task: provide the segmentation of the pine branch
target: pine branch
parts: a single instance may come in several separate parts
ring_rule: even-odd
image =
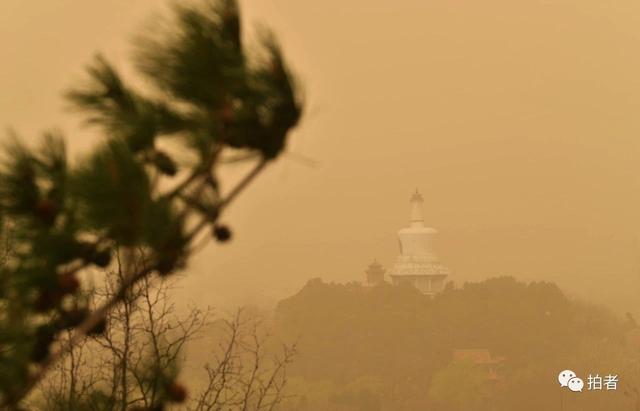
[[[132,88],[107,60],[99,56],[88,70],[89,80],[83,87],[68,94],[68,99],[105,132],[106,141],[96,147],[85,161],[71,167],[67,161],[63,139],[50,133],[39,150],[31,150],[17,140],[6,148],[7,159],[0,169],[0,212],[14,227],[15,253],[3,259],[8,268],[0,274],[0,304],[7,307],[1,331],[10,336],[0,351],[5,368],[0,393],[4,406],[17,406],[39,381],[88,335],[101,330],[112,312],[132,298],[132,290],[154,272],[163,278],[182,268],[197,249],[196,239],[209,226],[218,242],[228,241],[233,236],[229,227],[217,223],[220,215],[284,149],[289,132],[296,126],[303,111],[297,88],[272,37],[263,43],[265,59],[254,61],[248,57],[242,43],[239,13],[236,0],[207,0],[203,7],[179,5],[174,10],[175,24],[159,38],[155,32],[143,39],[134,61],[156,89],[154,96],[146,95]],[[78,274],[92,266],[107,268],[121,247],[125,250],[144,249],[145,263],[139,267],[127,267],[120,283],[92,313]],[[223,197],[214,170],[226,161],[219,155],[225,148],[240,152],[242,161],[257,157],[261,160]],[[180,168],[169,153],[156,148],[157,141],[169,138],[175,139],[181,152],[198,159],[181,181],[173,180]],[[68,343],[51,351],[57,337],[66,329],[76,329]],[[183,389],[176,391],[174,398],[184,397]],[[71,311],[65,306],[68,299],[75,305]],[[30,367],[36,365],[35,372],[29,375]],[[165,193],[160,187],[174,187]]]
[[[101,306],[97,309],[81,324],[75,330],[74,335],[70,338],[69,342],[55,352],[47,356],[38,369],[29,379],[27,384],[19,394],[10,402],[6,400],[2,405],[7,406],[15,404],[27,395],[44,377],[51,367],[57,363],[82,342],[91,331],[106,319],[110,311],[125,299],[129,291],[138,283],[158,269],[157,263],[143,268],[138,271],[124,277],[117,291]],[[268,160],[263,159],[230,191],[228,195],[218,206],[218,215],[235,200],[266,167]],[[199,224],[187,235],[188,242],[193,241],[198,234],[212,221],[204,217]]]

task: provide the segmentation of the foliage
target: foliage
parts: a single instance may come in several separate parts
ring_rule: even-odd
[[[519,409],[526,410],[555,409],[560,398],[556,377],[558,371],[569,367],[582,376],[592,372],[615,372],[630,385],[626,398],[621,391],[604,392],[599,396],[592,393],[562,399],[566,405],[588,410],[602,409],[610,405],[616,409],[624,409],[639,398],[633,390],[640,380],[630,364],[640,363],[640,338],[629,339],[629,335],[640,335],[640,330],[635,322],[622,320],[603,308],[568,298],[553,284],[542,282],[524,283],[509,277],[499,277],[455,287],[451,285],[431,299],[411,287],[382,284],[372,288],[354,284],[327,284],[318,279],[312,280],[298,293],[280,302],[276,314],[276,327],[282,338],[297,338],[300,353],[290,370],[295,388],[304,398],[301,403],[292,405],[290,409],[322,410],[377,410],[379,406],[365,401],[377,396],[381,410],[508,410]],[[492,376],[483,365],[454,362],[453,351],[459,349],[480,349],[488,351],[497,365]],[[357,381],[371,381],[361,389],[346,389]]]
[[[434,375],[427,396],[433,401],[434,409],[440,409],[452,411],[459,411],[472,409],[477,410],[486,408],[490,398],[490,383],[486,377],[486,371],[479,366],[469,361],[462,361],[450,363]]]
[[[215,410],[240,411],[276,410],[286,398],[287,370],[295,354],[295,345],[284,345],[276,348],[266,326],[255,313],[240,309],[234,317],[208,322],[208,312],[192,309],[182,316],[177,316],[176,308],[170,299],[171,287],[167,282],[154,283],[143,281],[135,286],[122,304],[110,313],[110,326],[103,334],[88,338],[72,350],[65,360],[59,363],[42,385],[38,396],[29,404],[36,408],[49,411],[83,410],[100,411],[148,410],[162,409],[164,403],[178,403],[184,409],[199,411]],[[176,382],[178,368],[184,361],[186,345],[199,342],[207,347],[207,353],[198,359],[206,362],[198,374],[191,375],[189,388]],[[102,299],[118,288],[116,283],[108,283],[98,290]],[[210,349],[212,341],[215,349]]]
[[[172,400],[172,393],[179,391],[186,393],[186,389],[177,382],[178,370],[184,359],[184,347],[190,341],[194,340],[207,325],[209,312],[193,308],[181,317],[170,299],[173,284],[169,281],[153,282],[147,277],[130,288],[122,303],[107,314],[109,326],[101,333],[84,339],[81,343],[71,349],[68,356],[56,365],[41,386],[32,403],[40,409],[55,411],[80,408],[103,411],[127,410],[137,408],[152,409]],[[92,304],[108,299],[118,290],[124,274],[120,256],[116,255],[116,271],[108,274],[103,285],[94,290]],[[69,344],[71,340],[69,334],[58,337],[61,344]]]
[[[145,94],[131,87],[108,60],[99,56],[89,68],[86,84],[67,93],[72,106],[85,114],[89,123],[100,126],[106,138],[85,158],[72,164],[67,158],[64,140],[58,133],[47,133],[38,148],[27,147],[16,136],[5,146],[5,159],[0,170],[0,214],[11,229],[13,251],[0,271],[0,405],[15,408],[55,363],[81,342],[85,335],[102,333],[108,313],[121,302],[133,285],[153,274],[165,277],[185,267],[193,251],[192,242],[207,228],[222,242],[231,238],[229,229],[217,222],[223,210],[286,146],[286,137],[302,116],[300,96],[275,40],[266,36],[258,58],[252,58],[241,40],[239,11],[235,0],[203,0],[201,5],[179,5],[173,8],[173,21],[164,31],[141,35],[133,62],[147,79],[151,90]],[[124,263],[127,268],[119,289],[91,312],[85,293],[84,272],[110,265],[113,254],[131,255],[132,250],[144,250],[144,264]],[[241,150],[258,162],[239,184],[223,193],[216,171],[227,156]],[[68,345],[55,344],[62,332],[70,327],[75,330]],[[173,150],[162,150],[168,140]]]

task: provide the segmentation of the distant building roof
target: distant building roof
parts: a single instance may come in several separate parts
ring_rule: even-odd
[[[636,346],[640,345],[640,328],[636,327],[627,331],[625,334],[625,337],[627,344],[631,345]]]
[[[372,272],[376,273],[381,272],[387,272],[383,269],[385,268],[376,260],[374,260],[367,268],[366,273]]]
[[[488,349],[453,349],[453,361],[470,361],[476,364],[496,364],[502,362],[504,359],[501,357],[492,357]]]

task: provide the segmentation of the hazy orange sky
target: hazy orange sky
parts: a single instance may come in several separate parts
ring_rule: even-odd
[[[639,1],[551,0],[456,0],[367,0],[243,0],[244,19],[251,25],[260,21],[274,28],[305,87],[309,107],[302,125],[292,137],[289,152],[245,194],[224,218],[236,230],[233,244],[209,247],[195,259],[181,291],[199,304],[221,305],[250,301],[269,303],[293,292],[313,276],[337,281],[362,280],[364,267],[375,258],[390,268],[397,253],[395,231],[407,223],[409,194],[418,187],[424,195],[428,223],[441,231],[438,246],[443,261],[453,269],[455,282],[508,273],[520,278],[555,280],[567,291],[615,304],[617,308],[630,310],[640,285],[640,246],[635,238],[640,231],[640,5]],[[39,131],[55,125],[66,131],[76,153],[97,141],[97,133],[80,126],[80,118],[65,111],[61,93],[82,78],[82,70],[97,50],[126,68],[130,38],[166,3],[158,0],[53,0],[36,2],[1,0],[0,9],[0,126],[12,126],[31,139]],[[313,168],[297,159],[302,154],[318,163]]]

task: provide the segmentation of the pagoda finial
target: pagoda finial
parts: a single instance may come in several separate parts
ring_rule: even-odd
[[[412,226],[423,226],[424,222],[422,211],[422,206],[424,201],[422,196],[416,188],[415,193],[411,197],[410,201],[411,205],[411,214],[410,221]]]
[[[419,191],[416,189],[414,194],[411,196],[410,201],[411,202],[423,202],[423,198]]]

